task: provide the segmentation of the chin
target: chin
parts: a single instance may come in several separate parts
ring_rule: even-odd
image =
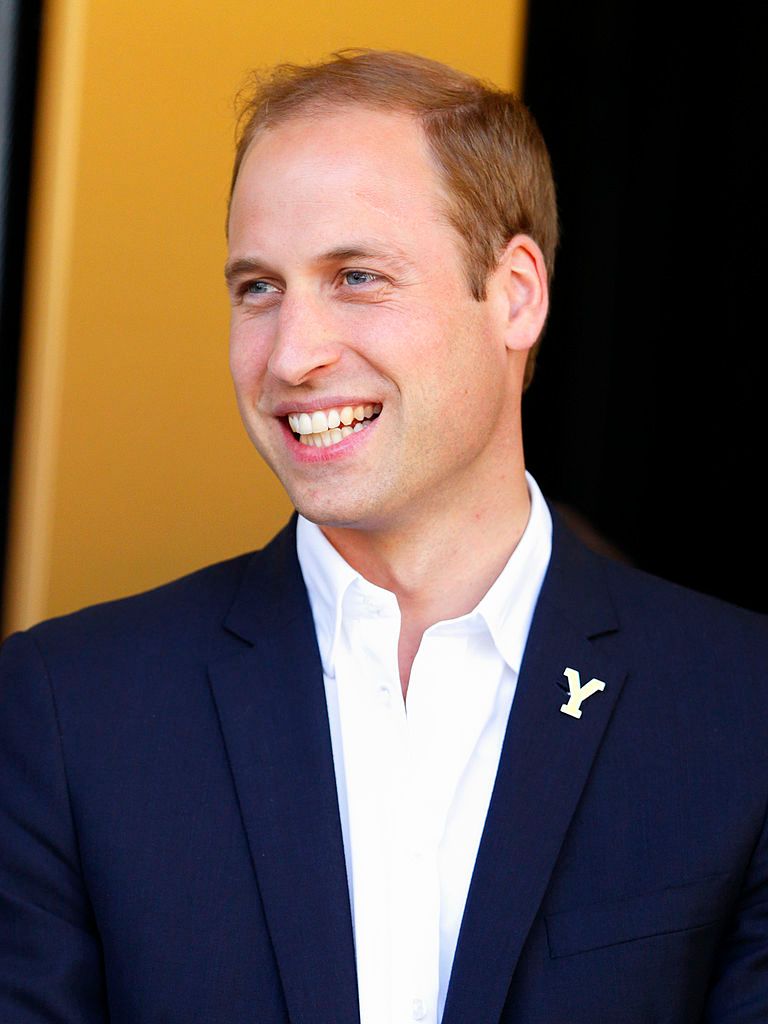
[[[321,527],[354,529],[352,528],[363,528],[358,517],[350,513],[349,509],[340,510],[328,507],[318,503],[302,501],[294,501],[294,505],[299,513],[307,520]]]
[[[370,507],[368,502],[361,502],[356,506],[346,500],[341,503],[299,493],[289,493],[289,497],[297,510],[303,517],[321,527],[344,529],[373,529],[377,520],[376,510]]]

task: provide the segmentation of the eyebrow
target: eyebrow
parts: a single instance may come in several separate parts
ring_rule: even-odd
[[[413,269],[413,264],[401,253],[380,243],[363,241],[336,247],[321,253],[314,257],[312,263],[322,264],[373,259],[384,263],[401,272]],[[267,261],[257,256],[237,258],[226,263],[224,274],[228,284],[242,275],[266,272]]]
[[[258,273],[263,271],[265,266],[263,261],[255,257],[242,257],[237,259],[229,261],[225,264],[224,274],[227,284],[231,284],[233,280],[246,274]]]
[[[362,242],[336,247],[316,257],[318,263],[329,262],[342,262],[359,260],[374,259],[387,263],[397,269],[412,269],[412,263],[401,253],[389,247],[376,242]]]

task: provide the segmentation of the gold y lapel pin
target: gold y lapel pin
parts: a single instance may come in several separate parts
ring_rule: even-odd
[[[592,678],[582,686],[579,672],[571,668],[565,668],[563,675],[568,679],[569,695],[568,702],[560,707],[561,712],[574,718],[579,719],[582,715],[581,704],[595,693],[605,690],[606,683],[596,678]]]

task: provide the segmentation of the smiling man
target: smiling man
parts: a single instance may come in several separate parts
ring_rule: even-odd
[[[546,150],[533,120],[517,99],[430,60],[403,54],[359,52],[313,67],[284,67],[260,82],[244,112],[230,204],[227,282],[231,297],[231,366],[241,415],[252,441],[285,486],[299,514],[268,547],[145,594],[42,625],[9,641],[3,651],[0,751],[0,1016],[4,1022],[153,1022],[540,1024],[755,1022],[768,1018],[768,747],[765,625],[760,619],[597,558],[554,518],[525,467],[519,410],[545,320],[557,231],[554,191]]]
[[[360,107],[320,110],[317,97],[277,127],[255,133],[238,169],[230,211],[228,276],[232,297],[231,363],[241,414],[253,442],[282,481],[299,512],[321,527],[335,549],[368,580],[395,593],[400,611],[400,673],[405,696],[412,662],[427,626],[471,611],[497,577],[527,526],[529,506],[518,415],[526,360],[542,329],[547,308],[547,273],[541,249],[531,237],[515,231],[484,282],[482,302],[471,293],[467,252],[449,216],[450,199],[419,120],[411,113]]]

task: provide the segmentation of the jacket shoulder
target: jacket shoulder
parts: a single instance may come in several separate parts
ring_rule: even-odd
[[[681,638],[687,638],[692,641],[706,639],[712,642],[731,639],[751,639],[758,643],[768,644],[768,616],[729,603],[716,597],[705,594],[600,556],[595,556],[600,558],[602,572],[621,617],[645,623],[665,635],[672,633]]]
[[[195,571],[175,580],[137,594],[97,604],[40,623],[26,631],[26,637],[44,650],[57,653],[104,645],[115,651],[125,647],[134,652],[137,644],[144,646],[151,645],[154,640],[166,645],[174,638],[178,641],[187,638],[196,648],[205,634],[221,625],[248,565],[255,556],[251,552]]]
[[[662,679],[680,695],[686,694],[693,707],[697,701],[710,699],[726,713],[734,702],[760,717],[768,694],[768,617],[602,557],[598,555],[600,571],[614,606],[619,627],[616,640],[625,646],[631,664],[649,678]]]
[[[768,617],[660,578],[591,550],[555,517],[552,564],[558,604],[565,614],[579,625],[602,624],[607,632],[613,632],[645,662],[687,660],[690,666],[707,663],[715,667],[723,665],[730,675],[736,666],[746,667],[768,684]]]
[[[182,657],[191,660],[207,659],[225,654],[238,640],[226,630],[225,623],[233,607],[243,602],[243,593],[267,591],[295,546],[294,535],[290,525],[282,531],[264,548],[204,567],[165,584],[131,596],[101,603],[39,623],[5,643],[29,642],[58,665],[115,662],[135,663],[139,659]],[[246,601],[251,607],[258,602]]]

